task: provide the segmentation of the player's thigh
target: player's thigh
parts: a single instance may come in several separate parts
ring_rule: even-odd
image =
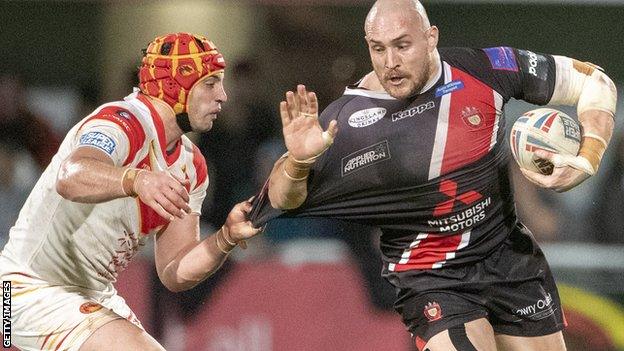
[[[496,351],[496,342],[494,336],[494,332],[489,322],[484,318],[480,318],[466,323],[462,325],[452,327],[437,334],[430,338],[422,350],[435,351]]]
[[[543,336],[529,337],[514,336],[508,335],[498,334],[495,336],[497,347],[498,345],[500,351],[565,351],[566,348],[562,333],[560,331],[555,333]]]
[[[80,347],[80,351],[105,351],[130,350],[161,351],[165,349],[152,337],[146,332],[135,325],[124,319],[116,319],[104,325],[96,330]]]

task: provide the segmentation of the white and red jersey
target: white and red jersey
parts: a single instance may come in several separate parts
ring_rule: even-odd
[[[97,290],[107,289],[141,247],[148,235],[156,233],[168,222],[137,198],[126,197],[95,204],[72,202],[61,197],[56,190],[56,179],[61,164],[77,147],[94,147],[108,154],[116,166],[168,171],[189,180],[190,208],[199,215],[208,184],[206,161],[196,146],[183,135],[172,151],[167,152],[163,122],[151,103],[144,95],[136,91],[121,101],[110,103],[101,106],[71,129],[51,163],[44,172],[32,191],[20,213],[17,222],[10,232],[10,238],[0,257],[0,273],[19,272],[32,275],[54,284],[79,286]]]

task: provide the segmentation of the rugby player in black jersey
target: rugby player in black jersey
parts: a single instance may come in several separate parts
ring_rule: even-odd
[[[365,34],[374,70],[327,107],[319,117],[316,96],[300,85],[295,93],[289,91],[280,106],[284,137],[289,152],[278,160],[254,207],[253,218],[256,226],[278,215],[331,217],[380,227],[384,277],[397,288],[396,311],[400,313],[419,350],[566,350],[562,334],[565,322],[555,283],[547,263],[532,235],[516,218],[508,168],[510,153],[505,138],[504,104],[513,97],[536,104],[578,105],[578,119],[582,126],[581,147],[578,156],[563,156],[542,152],[538,155],[556,166],[550,176],[522,170],[526,177],[537,185],[559,191],[569,190],[595,173],[613,132],[616,92],[613,82],[596,66],[569,58],[504,47],[480,49],[460,48],[437,48],[438,28],[431,26],[422,5],[416,0],[376,1],[365,20]]]

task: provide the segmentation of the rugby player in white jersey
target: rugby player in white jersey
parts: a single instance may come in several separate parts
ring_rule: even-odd
[[[155,264],[162,283],[173,292],[191,289],[218,269],[236,245],[245,246],[245,240],[259,233],[245,218],[251,204],[245,202],[235,205],[220,230],[200,242],[199,215],[208,184],[206,162],[197,147],[183,134],[190,131],[203,132],[209,131],[227,97],[223,85],[225,62],[214,44],[203,37],[187,33],[175,33],[156,38],[146,49],[139,75],[141,86],[123,100],[102,105],[70,130],[57,153],[28,198],[0,256],[0,278],[12,284],[12,344],[24,350],[163,350],[162,346],[144,331],[139,321],[113,287],[119,272],[124,269],[149,236],[155,237]]]

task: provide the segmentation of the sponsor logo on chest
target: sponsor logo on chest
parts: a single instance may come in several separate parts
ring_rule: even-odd
[[[350,116],[348,120],[348,124],[352,127],[356,128],[360,128],[369,126],[377,122],[382,119],[385,115],[387,111],[386,109],[381,107],[371,108],[358,111],[354,113]]]
[[[412,117],[419,115],[428,110],[435,108],[435,101],[430,101],[420,105],[412,107],[408,109],[396,112],[391,115],[393,123],[394,122],[407,118]]]
[[[435,96],[436,98],[456,91],[464,89],[464,82],[460,80],[454,80],[437,88],[435,92]]]
[[[341,164],[341,173],[342,177],[364,168],[391,158],[387,139],[384,141],[377,143],[355,152],[343,158]]]

